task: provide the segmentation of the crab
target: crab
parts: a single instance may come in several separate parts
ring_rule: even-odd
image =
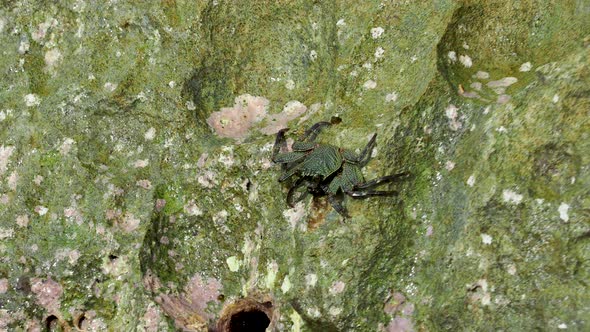
[[[371,139],[359,154],[347,149],[340,148],[330,144],[323,144],[315,142],[315,140],[323,128],[331,125],[331,122],[318,122],[310,128],[296,141],[291,146],[292,152],[280,152],[286,147],[285,134],[289,129],[287,128],[280,130],[277,134],[272,156],[273,162],[281,164],[284,172],[279,178],[280,183],[294,176],[298,176],[289,190],[287,196],[287,204],[292,207],[298,202],[302,200],[309,194],[316,196],[327,196],[328,201],[337,212],[345,218],[349,217],[348,213],[342,204],[343,200],[343,194],[356,198],[365,198],[373,196],[396,196],[398,191],[385,191],[373,190],[374,187],[391,182],[398,181],[409,175],[405,172],[382,177],[366,182],[361,170],[369,161],[376,142],[376,134],[372,135]],[[302,193],[296,194],[302,188],[304,189]]]

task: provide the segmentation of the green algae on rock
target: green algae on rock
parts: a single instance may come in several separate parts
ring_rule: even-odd
[[[23,0],[0,4],[0,67],[4,75],[0,88],[0,329],[23,331],[53,328],[86,330],[205,331],[260,320],[276,331],[355,331],[588,329],[589,269],[590,103],[590,9],[584,1],[459,1],[359,3],[355,2],[175,1],[148,3],[78,1],[57,3]],[[361,146],[377,131],[381,141],[365,171],[368,179],[406,168],[415,178],[399,186],[399,200],[386,198],[346,203],[352,218],[345,222],[320,198],[288,208],[271,159],[273,136],[282,127],[305,128],[332,115],[344,119],[337,130],[328,131],[329,143],[341,146]],[[238,120],[250,103],[239,103],[244,96],[261,102],[245,123]],[[218,111],[238,122],[233,132],[223,132],[224,119],[208,122]]]

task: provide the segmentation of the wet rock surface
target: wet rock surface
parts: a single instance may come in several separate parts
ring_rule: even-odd
[[[483,330],[588,329],[590,200],[590,89],[590,6],[583,2],[445,1],[429,3],[265,2],[232,3],[167,1],[150,4],[75,1],[58,5],[19,0],[0,5],[1,83],[0,105],[0,330],[50,330],[237,331],[241,329],[284,331],[342,331]],[[319,141],[353,149],[362,148],[374,132],[379,134],[372,161],[362,169],[367,180],[406,170],[413,176],[391,186],[400,196],[343,201],[352,217],[344,221],[323,197],[308,198],[290,209],[285,201],[289,184],[278,183],[281,168],[270,161],[275,132],[288,125],[291,139],[316,122],[335,116],[343,120],[320,133]]]

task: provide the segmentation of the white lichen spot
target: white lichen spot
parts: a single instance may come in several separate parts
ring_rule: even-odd
[[[523,199],[523,195],[517,193],[511,190],[505,189],[502,194],[504,202],[512,203],[513,204],[517,204],[521,203],[522,199]]]
[[[473,174],[468,178],[466,183],[471,187],[473,187],[475,183],[476,178],[475,177]]]
[[[568,326],[566,325],[568,324],[562,323],[557,326],[559,330],[560,329],[567,329]]]
[[[342,19],[339,19],[336,23],[336,24],[338,27],[342,27],[346,25],[346,24],[345,20],[341,18]]]
[[[44,58],[45,63],[48,69],[51,69],[57,66],[58,63],[62,56],[60,51],[56,48],[55,48],[46,52]]]
[[[371,89],[375,89],[377,86],[377,85],[376,81],[372,80],[368,80],[363,84],[363,88],[367,90]]]
[[[496,101],[498,104],[502,105],[506,104],[511,100],[511,96],[506,94],[502,94],[500,95],[499,95]]]
[[[149,165],[149,160],[147,159],[138,159],[140,160],[136,160],[133,164],[133,167],[136,168],[143,168]]]
[[[113,92],[117,87],[118,85],[115,83],[110,82],[106,82],[103,87],[105,91],[109,92]]]
[[[398,98],[398,95],[396,91],[390,93],[385,96],[385,101],[389,103],[390,102],[396,102]]]
[[[482,71],[477,71],[474,77],[481,80],[482,79],[489,79],[490,76],[488,72]]]
[[[41,216],[45,215],[48,211],[48,208],[47,208],[43,206],[37,205],[39,206],[35,206],[34,210],[37,214]]]
[[[491,301],[491,294],[486,292],[486,294],[485,292],[481,298],[481,304],[485,306],[486,306],[490,305]]]
[[[227,168],[228,168],[234,165],[235,161],[233,151],[233,147],[229,146],[224,146],[222,149],[222,154],[221,152],[218,159],[220,163],[221,163]]]
[[[73,139],[69,138],[65,138],[61,145],[59,149],[60,153],[61,154],[65,156],[66,155],[71,151],[72,146],[75,142]]]
[[[176,82],[174,81],[170,81],[168,84],[168,85],[170,88],[174,88],[176,86]]]
[[[65,249],[60,249],[55,252],[54,258],[58,261],[62,260],[67,259],[69,264],[74,265],[76,264],[81,255],[81,253],[77,250],[76,249],[64,248]]]
[[[287,80],[284,85],[286,89],[290,90],[294,90],[295,88],[295,82],[292,80]]]
[[[28,215],[20,215],[16,217],[16,224],[20,227],[27,227],[29,223],[29,220]]]
[[[449,126],[451,130],[456,131],[462,127],[462,123],[458,121],[458,109],[455,105],[451,104],[445,109],[445,114],[448,119],[450,120],[449,122]]]
[[[298,223],[302,220],[306,213],[305,207],[303,202],[298,202],[293,208],[289,209],[283,211],[283,215],[287,220],[292,229],[294,230]]]
[[[513,77],[505,77],[503,78],[495,81],[491,81],[486,84],[489,88],[498,88],[502,87],[504,88],[509,86],[517,82],[518,80],[517,78]]]
[[[378,59],[382,58],[385,52],[385,50],[381,47],[377,47],[377,48],[374,54],[375,58]]]
[[[486,245],[490,245],[492,242],[492,236],[488,235],[489,234],[482,233],[481,235],[482,243]]]
[[[521,65],[519,69],[520,72],[527,72],[531,70],[532,68],[532,66],[531,62],[526,62]]]
[[[214,172],[209,170],[205,170],[202,175],[201,173],[197,178],[197,182],[204,187],[208,188],[212,188],[216,183],[216,176]]]
[[[30,43],[28,39],[29,38],[24,38],[20,41],[18,49],[18,53],[22,55],[29,51],[30,47]]]
[[[268,289],[270,289],[274,288],[274,283],[275,285],[276,278],[278,271],[278,265],[275,260],[267,264],[267,272],[265,280],[265,284]]]
[[[289,279],[289,276],[285,276],[285,277],[281,286],[281,289],[284,294],[288,292],[291,288],[291,283]]]
[[[144,139],[148,141],[150,141],[154,139],[156,134],[156,129],[152,127],[151,127],[145,132],[144,137]]]
[[[17,172],[16,171],[12,171],[7,180],[8,188],[12,190],[12,191],[16,191],[17,185],[19,178],[19,176]]]
[[[183,208],[185,213],[188,215],[193,216],[199,216],[203,214],[203,212],[196,204],[195,200],[191,200],[186,204],[185,204]]]
[[[125,213],[125,214],[122,221],[119,225],[122,230],[128,233],[135,231],[138,227],[140,223],[140,219],[135,217],[133,214],[129,213]]]
[[[7,278],[4,278],[0,279],[0,294],[3,294],[7,292],[8,290],[9,283]]]
[[[14,146],[0,146],[0,175],[4,174],[6,172],[9,159],[13,152],[14,152],[15,148]]]
[[[313,50],[311,50],[309,56],[310,60],[314,63],[317,58],[318,54],[317,55],[317,51]]]
[[[449,171],[453,170],[455,166],[455,162],[451,161],[447,161],[445,164],[445,169],[447,169]]]
[[[226,210],[222,210],[212,216],[212,220],[216,227],[220,228],[223,232],[225,232],[229,231],[226,224],[227,220],[228,220],[229,214]]]
[[[242,262],[235,256],[231,256],[226,259],[226,262],[231,272],[236,272],[240,269]]]
[[[460,57],[459,55],[459,60],[464,67],[468,68],[472,67],[472,59],[467,55],[461,55]]]
[[[41,100],[40,99],[36,94],[28,94],[24,96],[24,102],[27,107],[32,107],[40,105]]]
[[[305,277],[305,283],[307,288],[311,288],[316,286],[318,278],[317,275],[312,273],[313,274],[307,274]]]
[[[308,315],[314,318],[317,318],[321,316],[321,314],[320,310],[316,307],[309,307],[306,311]]]
[[[4,229],[6,228],[0,228],[0,240],[3,239],[10,238],[14,236],[14,229],[10,228]]]
[[[144,189],[148,190],[152,188],[151,181],[150,181],[146,179],[141,179],[143,180],[138,180],[136,183],[136,185]]]
[[[375,27],[370,30],[372,38],[375,39],[380,38],[384,32],[384,28],[380,27]]]
[[[569,221],[569,217],[568,213],[570,206],[567,204],[563,202],[562,202],[558,208],[559,215],[561,220],[565,221],[565,222]]]
[[[331,307],[329,310],[329,314],[334,317],[340,315],[342,313],[343,309],[338,307]]]
[[[456,62],[457,60],[457,56],[455,51],[449,51],[447,55],[447,56],[452,63]]]
[[[272,114],[267,116],[267,121],[269,124],[261,129],[260,128],[260,132],[267,135],[274,135],[280,130],[286,127],[288,122],[301,116],[307,111],[307,107],[302,103],[296,100],[293,100],[286,103],[281,112],[277,114]]]
[[[559,95],[557,94],[555,94],[552,99],[553,104],[554,103],[558,103],[560,98],[559,99]]]
[[[517,269],[515,265],[516,264],[509,264],[507,268],[507,273],[511,275],[515,275],[517,271]]]
[[[187,110],[192,111],[196,110],[196,106],[194,102],[191,100],[190,100],[185,103],[185,108],[186,106]]]
[[[344,290],[346,284],[344,282],[340,281],[336,281],[330,286],[329,291],[332,295],[336,295],[342,293]]]
[[[35,30],[31,31],[31,36],[36,42],[40,42],[46,35],[48,30],[52,25],[52,24],[51,20],[46,20],[48,21],[39,24]]]

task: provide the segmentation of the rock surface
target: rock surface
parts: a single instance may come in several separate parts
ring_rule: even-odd
[[[191,1],[134,2],[82,0],[54,3],[21,0],[0,5],[1,79],[0,107],[0,330],[216,331],[240,324],[267,324],[274,331],[588,330],[590,322],[590,89],[590,4],[586,1],[509,1],[357,2]],[[353,149],[362,148],[374,132],[378,133],[377,147],[363,174],[369,179],[401,171],[413,173],[411,179],[392,185],[400,196],[344,201],[352,217],[344,221],[323,198],[306,199],[291,209],[285,203],[287,187],[276,182],[281,170],[270,161],[274,133],[286,125],[295,133],[334,115],[343,121],[320,134],[321,141]]]

